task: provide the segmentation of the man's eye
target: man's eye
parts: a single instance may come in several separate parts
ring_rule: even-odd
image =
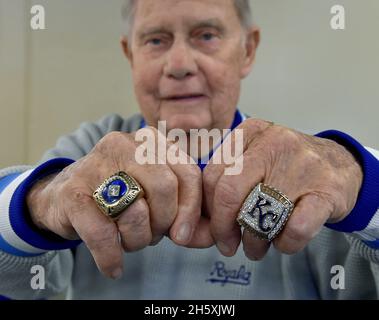
[[[210,41],[214,39],[215,35],[211,33],[204,33],[201,35],[201,39],[205,41]]]
[[[148,44],[150,44],[154,46],[158,46],[162,44],[162,40],[157,38],[152,38],[154,39],[150,39],[148,42]]]

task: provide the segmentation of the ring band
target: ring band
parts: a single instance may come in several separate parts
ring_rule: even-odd
[[[96,203],[103,213],[110,218],[115,219],[137,199],[143,196],[144,192],[143,189],[136,180],[125,172],[121,171],[108,178],[94,191],[93,196]]]
[[[294,205],[287,196],[273,187],[260,183],[250,192],[240,210],[237,222],[260,239],[271,241],[281,232],[293,211]]]

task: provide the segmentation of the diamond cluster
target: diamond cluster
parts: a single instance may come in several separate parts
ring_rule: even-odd
[[[275,189],[266,185],[259,184],[247,197],[240,211],[237,221],[260,238],[271,241],[281,230],[284,226],[291,213],[293,208],[293,204],[286,196]]]

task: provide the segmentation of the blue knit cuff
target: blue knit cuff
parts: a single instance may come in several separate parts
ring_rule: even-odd
[[[67,249],[75,247],[81,243],[80,239],[73,241],[64,239],[55,234],[39,230],[31,223],[26,202],[26,195],[35,182],[51,174],[59,172],[74,162],[73,160],[62,158],[58,158],[47,161],[35,169],[33,171],[17,188],[12,197],[9,210],[10,218],[10,222],[13,230],[19,237],[32,246],[46,251]]]

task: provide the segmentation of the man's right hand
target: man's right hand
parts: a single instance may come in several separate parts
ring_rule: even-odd
[[[174,242],[180,245],[196,247],[212,246],[213,242],[205,217],[200,220],[202,197],[202,182],[200,169],[186,153],[179,151],[181,157],[187,157],[190,164],[173,164],[139,165],[135,159],[135,151],[139,145],[132,134],[114,132],[104,136],[88,155],[69,166],[57,175],[47,177],[34,185],[28,194],[27,201],[32,220],[37,227],[50,231],[66,239],[72,240],[80,238],[84,241],[91,253],[100,271],[107,276],[117,279],[122,273],[123,252],[135,251],[156,243],[165,235],[169,235]],[[120,171],[125,171],[136,179],[144,189],[145,197],[137,200],[121,214],[116,222],[104,215],[98,207],[92,197],[93,191],[107,178]],[[152,130],[157,142],[159,133],[155,128],[145,128],[144,130]],[[171,145],[167,143],[167,149]]]

